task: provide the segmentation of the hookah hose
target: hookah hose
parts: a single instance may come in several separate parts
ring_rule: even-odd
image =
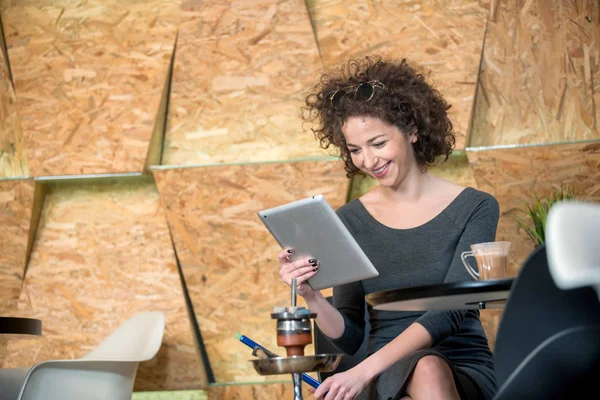
[[[253,355],[258,350],[262,351],[268,358],[278,357],[278,356],[246,336],[236,332],[236,338],[246,345],[254,350]],[[316,389],[321,385],[319,381],[304,373],[302,373],[302,380],[311,386]]]

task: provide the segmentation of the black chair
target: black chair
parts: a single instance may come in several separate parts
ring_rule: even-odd
[[[600,303],[594,290],[590,287],[562,291],[556,287],[548,268],[545,245],[541,245],[528,257],[514,282],[497,332],[495,349],[497,392],[494,400],[535,399],[571,399],[598,398],[597,381],[600,377]],[[590,389],[588,397],[581,395]]]
[[[319,381],[323,381],[329,377],[337,373],[343,372],[352,368],[367,358],[367,345],[370,326],[367,312],[365,312],[365,337],[361,346],[355,355],[345,355],[341,358],[340,362],[334,371],[328,372],[318,372]],[[314,340],[315,354],[339,354],[343,352],[334,345],[329,340],[319,329],[316,323],[314,325]],[[332,296],[326,298],[331,305],[332,303]]]

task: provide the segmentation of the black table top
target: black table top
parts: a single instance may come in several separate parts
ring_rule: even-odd
[[[454,282],[441,284],[394,289],[373,293],[366,296],[367,302],[377,310],[398,311],[424,311],[428,310],[502,308],[509,295],[511,286],[514,278],[500,279],[477,281]]]
[[[0,334],[32,335],[40,336],[42,332],[42,322],[37,319],[26,318],[12,317],[0,317]]]

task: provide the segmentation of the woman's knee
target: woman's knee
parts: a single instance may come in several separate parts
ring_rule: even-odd
[[[418,361],[413,371],[412,380],[424,381],[429,383],[438,382],[446,382],[453,379],[451,368],[445,360],[440,357],[434,355],[430,355],[422,358]]]
[[[452,370],[449,365],[443,358],[434,355],[430,355],[422,358],[418,361],[408,382],[405,392],[413,399],[428,399],[432,398],[441,399],[460,399],[453,377]]]

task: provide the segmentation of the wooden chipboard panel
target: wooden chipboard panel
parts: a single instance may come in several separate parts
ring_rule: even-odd
[[[220,0],[208,2],[184,2],[181,11],[182,22],[178,36],[163,160],[163,164],[175,165],[210,164],[229,162],[282,161],[304,157],[325,155],[309,129],[303,126],[300,116],[304,92],[316,82],[320,59],[304,0],[293,0],[282,2],[274,0],[254,1]]]
[[[485,44],[481,73],[477,93],[470,147],[518,144],[549,143],[600,138],[600,15],[598,2],[553,0],[541,1],[504,1],[493,1]]]
[[[166,317],[166,326],[162,346],[156,357],[150,361],[140,364],[134,390],[168,390],[206,388],[207,381],[195,344],[166,218],[153,182],[146,180],[97,184],[56,184],[49,187],[38,231],[18,305],[18,315],[40,318],[43,325],[43,336],[32,339],[14,339],[9,342],[5,358],[0,361],[0,368],[25,367],[44,360],[78,358],[90,351],[123,322],[137,313],[145,311],[163,311]]]
[[[143,171],[154,124],[157,114],[179,23],[180,0],[119,1],[65,0],[50,2],[40,1],[11,2],[1,11],[17,97],[26,154],[32,176],[88,174]]]
[[[519,224],[517,219],[526,217],[526,209],[525,202],[531,201],[534,194],[543,197],[563,185],[569,185],[583,199],[600,202],[600,140],[582,143],[563,144],[514,148],[494,149],[483,151],[468,151],[468,157],[473,170],[473,174],[479,188],[494,195],[499,202],[501,214],[497,236],[497,241],[506,240],[511,242],[509,274],[516,276],[523,262],[534,249],[534,243]]]
[[[26,267],[27,254],[34,203],[35,184],[32,179],[24,180],[10,180],[0,181],[0,231],[0,315],[6,315],[14,310],[20,294]]]
[[[277,376],[262,376],[257,374],[248,360],[252,359],[251,350],[236,339],[236,332],[246,335],[276,353],[285,354],[285,349],[277,347],[275,321],[270,316],[276,306],[290,306],[290,288],[280,280],[277,254],[280,248],[256,215],[258,211],[321,193],[335,210],[345,203],[348,182],[341,161],[321,161],[313,162],[275,163],[216,166],[212,167],[153,170],[162,201],[166,209],[176,248],[216,382],[252,382],[282,379]],[[306,347],[306,354],[314,354],[314,347]]]
[[[405,58],[410,62],[421,67],[429,76],[431,81],[452,106],[449,113],[457,133],[457,149],[464,149],[472,111],[488,9],[486,1],[459,0],[440,1],[430,0],[377,1],[365,0],[309,0],[308,5],[322,59],[325,65],[329,66],[368,55],[379,55],[399,59]]]
[[[23,138],[20,119],[18,115],[16,103],[16,96],[10,74],[10,67],[3,51],[0,51],[0,178],[5,177],[20,177],[27,176],[29,172],[27,161],[24,153]],[[4,35],[0,29],[0,46],[4,41]]]

